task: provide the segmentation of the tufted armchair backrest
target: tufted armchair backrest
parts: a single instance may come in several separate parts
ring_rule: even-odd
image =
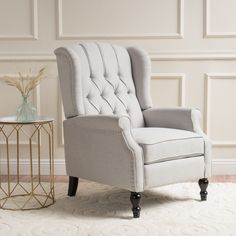
[[[65,114],[67,118],[79,115],[117,115],[115,116],[125,115],[129,116],[133,127],[140,127],[144,126],[142,110],[151,107],[151,102],[149,89],[150,71],[150,62],[145,52],[136,48],[125,48],[103,43],[85,43],[56,49],[55,53],[57,57],[58,69],[63,103]]]

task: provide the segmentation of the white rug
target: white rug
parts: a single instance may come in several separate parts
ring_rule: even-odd
[[[129,192],[124,190],[89,182],[80,182],[77,197],[72,198],[66,197],[67,189],[67,183],[56,184],[56,195],[57,200],[55,204],[47,209],[28,211],[12,211],[0,210],[0,236],[89,236],[141,236],[145,235],[156,236],[173,236],[177,235],[184,236],[189,236],[193,235],[202,236],[236,236],[236,184],[231,183],[211,184],[208,189],[209,194],[207,202],[199,202],[199,186],[195,183],[186,183],[157,188],[143,193],[141,205],[142,209],[140,219],[132,219],[131,206],[129,199]]]

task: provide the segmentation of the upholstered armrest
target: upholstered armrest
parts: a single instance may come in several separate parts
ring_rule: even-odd
[[[207,136],[205,135],[200,126],[200,121],[201,115],[200,111],[196,109],[178,108],[171,108],[167,109],[150,109],[143,111],[146,126],[149,127],[163,127],[168,128],[181,129],[190,131],[195,132],[199,134],[203,137],[205,145],[205,164],[206,162],[205,169],[205,177],[207,177],[211,176],[211,142]]]
[[[99,115],[87,115],[85,116],[78,116],[68,119],[64,121],[64,125],[67,125],[68,123],[72,124],[72,122],[74,126],[78,126],[84,129],[92,129],[95,133],[96,131],[113,132],[120,132],[123,130],[130,130],[130,120],[128,116],[119,116]]]
[[[68,119],[64,121],[65,151],[66,160],[73,159],[73,161],[66,161],[67,173],[83,178],[97,181],[101,180],[102,183],[112,184],[114,186],[128,189],[132,191],[143,191],[143,165],[142,150],[140,146],[136,143],[131,134],[130,120],[128,116],[112,116],[94,115],[86,116],[79,116]]]
[[[200,119],[201,115],[200,111],[196,109],[180,108],[169,108],[167,109],[149,109],[144,111],[143,113],[145,121],[146,126],[149,127],[161,127],[170,128],[181,129],[191,131],[195,131],[195,132],[200,129],[201,131],[200,124]]]

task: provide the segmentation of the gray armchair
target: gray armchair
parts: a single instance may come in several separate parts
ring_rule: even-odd
[[[150,79],[151,65],[147,52],[135,47],[125,48],[103,43],[85,43],[56,49],[59,77],[63,103],[66,118],[64,125],[66,169],[69,176],[69,185],[68,196],[75,196],[79,177],[125,189],[131,191],[131,199],[133,215],[135,218],[140,216],[140,208],[139,204],[142,191],[154,187],[196,179],[199,179],[201,200],[206,200],[208,179],[211,173],[211,146],[209,141],[202,131],[199,124],[200,113],[198,110],[182,108],[166,109],[153,109],[150,94]]]

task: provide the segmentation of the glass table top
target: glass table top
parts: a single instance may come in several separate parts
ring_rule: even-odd
[[[0,123],[11,124],[28,124],[41,123],[50,122],[54,120],[54,119],[49,117],[43,116],[38,116],[35,120],[31,121],[17,121],[17,117],[15,116],[10,116],[8,117],[0,117]]]

